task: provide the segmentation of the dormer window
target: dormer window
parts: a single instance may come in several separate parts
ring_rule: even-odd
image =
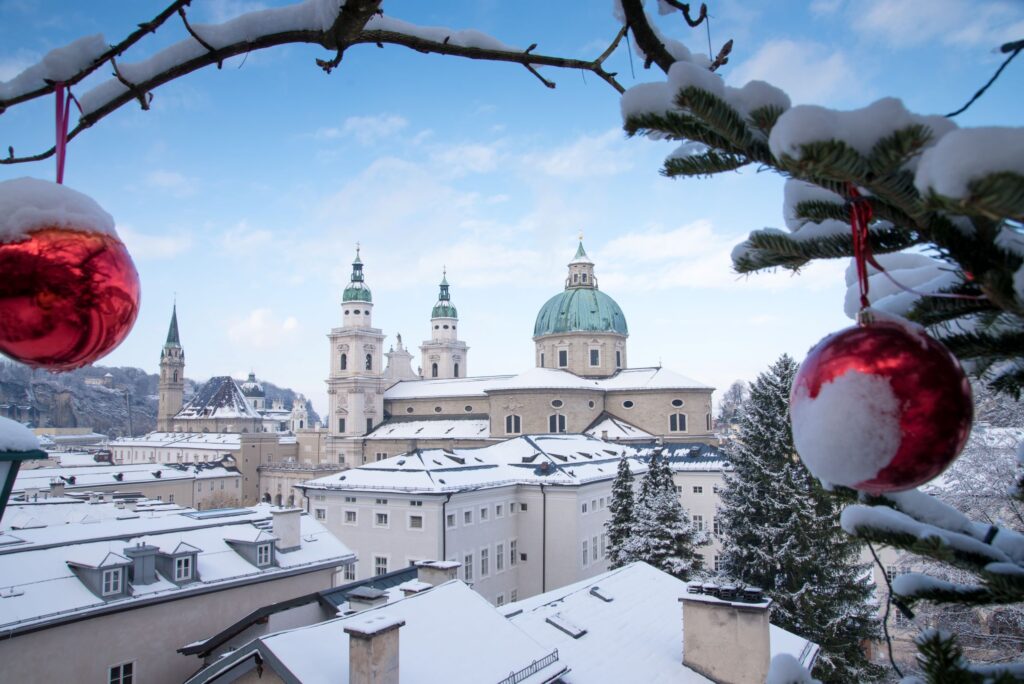
[[[102,582],[101,595],[108,596],[121,593],[123,585],[123,568],[105,569],[102,574]]]
[[[192,579],[192,556],[184,556],[175,559],[174,576],[174,581],[179,582],[186,581]]]
[[[271,543],[265,543],[257,545],[257,566],[263,567],[270,564],[271,560]]]

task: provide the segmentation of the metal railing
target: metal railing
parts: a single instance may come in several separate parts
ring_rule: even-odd
[[[535,660],[527,667],[515,672],[510,673],[508,677],[497,683],[500,684],[517,684],[522,681],[552,664],[558,661],[558,651],[556,648],[552,653],[539,660]]]

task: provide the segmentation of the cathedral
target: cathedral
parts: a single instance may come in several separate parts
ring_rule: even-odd
[[[484,446],[529,433],[585,433],[602,439],[634,443],[714,443],[711,418],[711,387],[660,367],[629,367],[627,350],[628,328],[624,313],[612,297],[600,290],[594,264],[580,242],[569,264],[563,288],[540,307],[534,326],[535,368],[517,375],[470,376],[467,343],[458,337],[459,318],[445,273],[430,318],[430,338],[420,344],[420,373],[412,371],[413,356],[397,337],[397,344],[384,353],[385,334],[373,325],[373,299],[358,249],[349,283],[343,292],[341,326],[330,331],[326,460],[349,467],[420,448]]]

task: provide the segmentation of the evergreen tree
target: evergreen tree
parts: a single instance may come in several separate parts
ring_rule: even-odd
[[[802,464],[795,460],[789,420],[788,399],[797,364],[785,354],[752,384],[750,396],[741,413],[737,438],[725,448],[735,471],[727,475],[718,517],[724,534],[722,560],[726,573],[738,581],[763,588],[773,601],[771,622],[813,640],[822,647],[813,673],[824,682],[862,681],[878,677],[879,669],[870,665],[862,649],[862,641],[878,638],[878,626],[869,603],[872,591],[867,567],[859,562],[860,544],[845,534],[839,525],[839,512],[835,499],[823,490]]]
[[[629,561],[641,560],[680,579],[686,580],[696,576],[703,570],[703,560],[696,548],[709,542],[706,532],[698,531],[680,501],[675,489],[667,459],[658,450],[651,455],[648,472],[644,477],[634,510],[634,517],[631,529],[631,535],[624,545],[623,557]]]
[[[624,546],[630,535],[633,519],[634,504],[633,487],[634,480],[627,457],[620,458],[616,479],[613,483],[611,500],[609,504],[610,516],[605,525],[608,537],[608,544],[607,551],[611,569],[619,567],[633,560],[625,557],[624,552]]]

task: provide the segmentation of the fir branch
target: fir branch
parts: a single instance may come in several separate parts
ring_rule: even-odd
[[[765,139],[767,139],[778,120],[785,110],[777,105],[766,105],[755,109],[750,112],[748,116],[748,120],[753,127],[762,133]]]
[[[967,332],[943,336],[943,342],[953,354],[962,359],[1001,360],[1019,358],[1024,351],[1024,331],[1018,329],[999,333],[981,332]]]
[[[710,150],[703,154],[668,158],[665,162],[661,172],[665,177],[688,176],[710,176],[715,174],[738,169],[750,163],[748,159],[728,153],[719,153],[714,150]]]
[[[780,267],[797,270],[812,260],[826,258],[850,258],[853,254],[852,235],[840,234],[824,237],[800,240],[778,230],[752,231],[745,244],[754,253],[734,260],[734,270],[740,273],[747,273],[767,268]],[[914,238],[905,231],[894,228],[875,228],[869,232],[869,239],[874,253],[884,253],[902,250],[914,244]]]
[[[820,178],[844,183],[851,182],[856,184],[863,183],[869,172],[868,163],[858,152],[844,142],[837,140],[829,140],[800,144],[798,159],[785,154],[778,160],[778,168],[804,179],[816,179]]]
[[[746,150],[750,145],[752,140],[750,132],[737,111],[719,97],[705,90],[692,86],[679,90],[675,98],[676,105],[683,109],[688,109],[712,131],[728,141],[735,150]]]
[[[712,131],[697,118],[685,113],[673,111],[668,111],[660,114],[648,113],[628,116],[623,126],[628,136],[643,135],[648,136],[655,135],[678,141],[687,140],[700,142],[712,148],[733,153],[737,152],[726,139]]]
[[[833,202],[825,200],[805,200],[797,203],[794,208],[795,217],[809,222],[818,223],[828,219],[844,222],[850,221],[850,209],[848,204]]]
[[[868,164],[873,174],[881,176],[900,169],[910,158],[920,153],[933,136],[931,129],[923,124],[911,124],[911,125],[893,132],[877,141],[868,156]]]

